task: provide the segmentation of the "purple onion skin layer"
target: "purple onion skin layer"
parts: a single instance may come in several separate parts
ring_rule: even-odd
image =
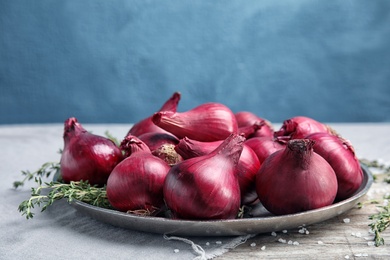
[[[172,212],[175,218],[184,219],[200,220],[223,219],[231,219],[236,218],[240,205],[240,189],[238,180],[236,176],[236,166],[242,150],[243,137],[236,135],[230,135],[225,142],[210,154],[188,159],[172,167],[167,176],[164,185],[164,195],[167,206]]]
[[[362,183],[364,178],[362,169],[359,161],[355,154],[352,144],[346,140],[339,136],[326,133],[316,133],[305,137],[308,139],[314,140],[316,143],[313,148],[315,152],[322,156],[332,167],[336,174],[338,182],[338,190],[336,200],[339,201],[349,198],[358,190]]]
[[[286,146],[283,142],[279,142],[275,139],[270,137],[254,137],[247,140],[246,140],[244,144],[249,147],[254,151],[258,158],[261,164],[262,163],[263,163],[265,159],[273,153],[277,151],[285,148]]]
[[[305,138],[307,135],[319,132],[324,132],[331,133],[333,130],[328,126],[314,119],[307,117],[301,116],[297,116],[291,118],[284,121],[280,129],[273,134],[280,139],[284,138],[285,140]]]
[[[114,168],[123,158],[121,151],[110,139],[100,136],[92,134],[85,130],[76,118],[70,118],[65,121],[64,132],[64,148],[61,156],[60,165],[62,179],[66,182],[83,180],[88,182],[93,185],[103,186],[106,182],[111,172]]]
[[[255,189],[255,178],[256,174],[260,167],[260,163],[258,158],[255,152],[248,146],[244,143],[240,158],[237,164],[237,169],[236,174],[239,182],[241,194],[241,204],[245,205],[249,204],[253,202],[257,199],[257,195]],[[219,146],[223,141],[206,142],[202,142],[194,140],[188,138],[184,138],[179,141],[175,148],[178,153],[184,158],[186,159],[209,154]]]
[[[163,185],[167,174],[170,168],[164,161],[146,152],[138,152],[129,156],[116,166],[108,179],[106,188],[108,200],[113,207],[118,210],[123,212],[130,211],[145,210],[151,212],[157,209],[164,207],[163,190]]]
[[[137,137],[142,141],[149,147],[152,152],[159,148],[163,145],[167,144],[171,144],[175,145],[179,143],[179,139],[169,133],[165,133],[149,132],[151,133],[146,133],[139,136]]]
[[[259,160],[255,152],[248,146],[243,143],[243,149],[241,154],[240,159],[237,165],[237,177],[239,182],[241,197],[241,205],[248,205],[252,203],[258,199],[256,191],[255,182],[256,175],[261,165]]]
[[[180,139],[187,137],[194,140],[208,142],[223,140],[227,138],[232,133],[236,134],[238,130],[237,122],[233,113],[229,108],[222,104],[213,102],[205,103],[185,112],[160,111],[154,114],[152,120],[156,125],[169,132]]]
[[[252,126],[255,124],[261,124],[261,127],[250,136],[248,136],[248,138],[253,137],[259,137],[266,136],[273,137],[274,133],[274,130],[272,125],[269,121],[265,119],[260,117],[253,113],[248,111],[240,111],[236,113],[235,114],[235,115],[237,122],[239,128],[245,127]]]
[[[278,215],[292,214],[323,207],[330,205],[334,202],[338,188],[336,175],[333,169],[326,160],[314,152],[312,147],[315,141],[305,139],[295,139],[288,142],[287,147],[272,154],[264,161],[256,177],[256,188],[260,201],[267,210],[273,214]]]

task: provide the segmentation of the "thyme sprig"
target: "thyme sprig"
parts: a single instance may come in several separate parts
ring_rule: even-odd
[[[373,220],[373,222],[369,224],[369,226],[374,233],[375,237],[374,236],[375,246],[378,246],[377,247],[385,244],[384,238],[380,234],[385,231],[390,225],[390,203],[389,205],[383,206],[376,206],[381,209],[379,212],[370,216],[369,217],[370,220]],[[390,195],[383,197],[386,199],[390,199]]]
[[[98,187],[90,185],[87,181],[78,181],[76,182],[70,182],[69,184],[57,182],[44,183],[44,185],[41,185],[36,188],[32,188],[31,197],[27,200],[23,201],[19,206],[18,209],[22,214],[22,216],[25,215],[27,219],[33,218],[34,214],[32,211],[35,206],[41,207],[41,213],[45,210],[56,201],[62,199],[66,199],[70,203],[74,200],[78,200],[92,205],[104,208],[111,208],[107,198],[106,191],[105,187]],[[42,194],[42,190],[51,189],[47,195]]]
[[[384,237],[383,239],[382,234],[390,225],[390,204],[384,206],[378,205],[376,207],[380,209],[378,213],[370,215],[369,219],[373,221],[369,224],[370,229],[374,232],[374,238],[375,246],[380,246],[385,244]],[[379,162],[376,160],[371,161],[366,159],[360,159],[360,162],[370,168],[375,168],[382,171],[381,172],[384,176],[383,181],[390,184],[390,166]],[[379,204],[379,200],[372,200],[365,203],[359,203],[358,206],[360,209],[365,204]],[[385,200],[390,200],[390,195],[386,195],[382,198]]]
[[[107,198],[106,191],[106,187],[99,187],[91,185],[86,181],[75,181],[68,183],[62,183],[60,175],[60,164],[57,162],[46,162],[37,170],[32,172],[28,171],[22,171],[22,174],[25,176],[23,180],[14,182],[13,185],[16,188],[23,186],[25,182],[33,179],[38,186],[36,188],[32,187],[31,190],[31,195],[29,199],[21,202],[18,208],[19,212],[26,216],[27,219],[33,218],[34,215],[33,210],[36,206],[41,207],[41,213],[56,201],[61,199],[65,199],[70,203],[75,200],[77,200],[96,206],[104,208],[112,208]],[[54,181],[48,182],[43,182],[42,178],[46,177],[46,178],[50,177],[54,172]],[[48,191],[47,194],[43,194],[43,191]]]
[[[367,167],[379,169],[379,170],[383,171],[383,174],[390,174],[390,165],[386,165],[376,160],[360,159],[359,161],[363,164],[367,166]]]
[[[120,141],[115,137],[108,131],[108,130],[104,132],[105,136],[112,141],[119,147],[120,145]]]
[[[47,178],[52,174],[54,173],[54,176],[59,176],[60,170],[60,164],[57,162],[46,162],[37,170],[33,172],[28,171],[30,170],[22,171],[22,175],[26,176],[20,181],[15,181],[13,184],[14,188],[17,188],[24,185],[25,182],[34,179],[37,184],[42,185],[42,177],[46,177]]]
[[[357,206],[360,210],[362,208],[366,205],[371,204],[378,204],[380,203],[379,200],[375,199],[371,199],[373,200],[361,201],[363,202],[358,202]]]

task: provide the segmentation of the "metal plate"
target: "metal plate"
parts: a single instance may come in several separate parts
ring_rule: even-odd
[[[372,174],[366,167],[362,166],[364,177],[363,183],[359,189],[354,195],[347,199],[329,206],[299,213],[280,216],[273,216],[262,207],[253,210],[257,217],[239,219],[225,220],[196,221],[184,220],[176,220],[159,217],[150,217],[138,216],[121,212],[115,210],[105,209],[94,206],[79,201],[75,201],[71,204],[79,211],[99,221],[119,227],[134,230],[153,233],[187,236],[232,236],[263,233],[288,229],[297,228],[303,225],[308,225],[321,222],[344,213],[354,207],[368,191],[372,184],[373,180]]]

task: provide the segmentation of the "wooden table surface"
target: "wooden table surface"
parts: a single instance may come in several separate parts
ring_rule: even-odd
[[[383,174],[379,174],[372,185],[368,193],[364,196],[362,201],[367,203],[362,208],[356,207],[346,213],[324,222],[293,230],[286,230],[282,232],[263,234],[255,236],[217,259],[322,259],[390,259],[390,232],[387,230],[381,234],[385,241],[385,245],[377,247],[373,243],[374,235],[370,230],[369,223],[372,223],[368,216],[375,214],[379,211],[378,205],[382,205],[387,202],[383,197],[390,194],[390,185],[383,181]],[[379,204],[368,203],[372,200],[378,200]]]

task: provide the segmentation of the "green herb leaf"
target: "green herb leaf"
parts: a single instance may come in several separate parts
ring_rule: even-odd
[[[59,162],[46,162],[37,170],[33,172],[28,171],[22,171],[22,175],[24,175],[25,176],[23,180],[14,182],[13,185],[15,189],[19,187],[24,185],[25,182],[34,179],[34,181],[40,185],[42,184],[42,177],[46,177],[47,178],[53,173],[58,176],[60,175],[60,166]]]
[[[106,187],[98,187],[90,185],[87,181],[80,181],[76,182],[71,182],[68,184],[57,182],[50,182],[36,188],[32,188],[31,196],[28,200],[21,202],[18,208],[19,212],[26,216],[27,219],[33,218],[34,214],[31,210],[36,206],[41,207],[41,212],[45,210],[56,201],[62,199],[66,199],[69,203],[74,200],[78,200],[98,207],[107,208],[112,208],[108,201],[106,191]],[[51,189],[47,195],[42,195],[41,191],[46,189]]]
[[[115,137],[108,131],[108,130],[104,132],[105,136],[112,141],[119,147],[120,145],[120,141]]]
[[[390,206],[377,206],[382,209],[379,213],[371,215],[369,219],[374,221],[373,223],[369,224],[370,228],[374,232],[375,236],[374,241],[375,239],[375,244],[377,247],[383,245],[384,245],[385,241],[384,240],[382,236],[381,238],[381,233],[387,229],[388,226],[389,228],[390,222]]]
[[[369,219],[373,221],[369,225],[375,236],[374,238],[375,244],[377,247],[385,244],[384,238],[380,235],[390,226],[390,205],[385,206],[376,206],[381,210],[377,213],[370,216],[369,215]],[[380,163],[376,160],[371,161],[366,159],[360,159],[360,162],[368,167],[377,169],[381,170],[384,175],[384,182],[390,183],[390,167]],[[373,200],[368,203],[374,203],[378,204],[380,202],[376,200]],[[385,195],[383,199],[390,199],[390,195]],[[358,206],[359,208],[363,207],[364,203],[359,203]]]

